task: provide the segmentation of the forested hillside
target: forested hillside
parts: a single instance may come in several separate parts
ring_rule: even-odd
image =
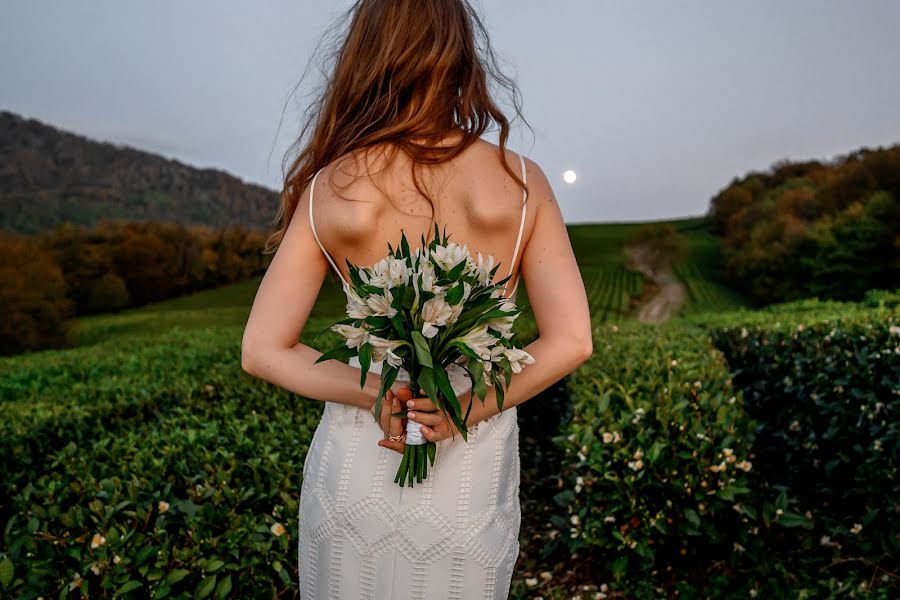
[[[124,146],[94,141],[6,111],[0,111],[0,230],[28,234],[43,231],[65,221],[92,227],[105,217],[133,221],[155,220],[190,225],[222,226],[240,224],[250,227],[269,228],[277,208],[278,198],[275,191],[243,181],[221,170],[197,168],[147,152]]]
[[[813,296],[838,299],[860,299],[868,289],[900,286],[900,144],[886,149],[863,149],[826,163],[817,161],[776,163],[767,172],[753,172],[733,181],[712,199],[709,214],[715,231],[722,236],[722,252],[725,274],[731,284],[759,301],[774,302]]]

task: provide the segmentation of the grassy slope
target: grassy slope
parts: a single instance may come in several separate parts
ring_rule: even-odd
[[[115,338],[148,338],[164,333],[176,327],[182,329],[202,329],[212,327],[229,327],[239,331],[246,322],[260,279],[254,279],[118,313],[80,318],[72,322],[71,339],[75,345],[89,345]],[[689,301],[682,314],[693,314],[707,310],[726,310],[746,306],[746,301],[723,285],[719,271],[719,241],[706,230],[702,218],[673,221],[688,241],[688,256],[685,268],[678,271],[688,285]],[[569,228],[572,245],[583,271],[594,311],[599,314],[608,311],[604,290],[624,267],[622,248],[625,242],[644,223],[573,224]],[[311,317],[314,321],[339,318],[343,308],[343,299],[338,285],[329,277],[325,282]],[[523,283],[520,287],[519,299],[527,309],[527,291]],[[620,311],[616,316],[624,317]]]

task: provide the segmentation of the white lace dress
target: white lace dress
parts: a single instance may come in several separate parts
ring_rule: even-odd
[[[393,479],[403,456],[376,443],[385,436],[369,411],[341,403],[326,402],[323,416],[315,432],[303,468],[299,515],[298,567],[300,592],[302,600],[433,600],[506,599],[518,554],[521,517],[519,494],[520,475],[518,414],[515,406],[470,428],[467,442],[458,437],[438,442],[435,461],[423,483],[401,488]],[[462,370],[447,370],[456,394],[467,392],[471,384]],[[525,216],[524,193],[522,216],[511,268],[518,253]],[[373,363],[369,370],[378,378],[383,363]],[[325,255],[342,280],[344,277],[319,241]],[[310,224],[316,238],[313,217],[311,191],[310,202]],[[408,374],[401,369],[397,381],[408,381]],[[525,159],[521,159],[523,179],[525,175]],[[515,297],[518,278],[510,296]]]

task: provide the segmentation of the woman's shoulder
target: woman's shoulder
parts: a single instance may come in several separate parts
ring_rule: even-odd
[[[526,179],[530,194],[533,187],[540,188],[542,193],[549,189],[549,182],[543,169],[538,163],[523,153],[512,150],[508,147],[503,149],[506,163],[514,173],[521,176],[521,162],[524,158]],[[490,158],[495,160],[501,149],[499,145],[480,138],[476,143],[479,156],[475,157],[476,161],[482,164],[484,160]]]

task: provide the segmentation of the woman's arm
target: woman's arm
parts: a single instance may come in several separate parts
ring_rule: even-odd
[[[523,403],[571,372],[589,358],[593,351],[590,312],[583,282],[560,209],[547,178],[537,165],[528,160],[528,179],[530,183],[529,208],[535,210],[536,217],[531,235],[526,244],[520,263],[521,274],[524,278],[539,334],[537,339],[524,348],[536,361],[513,376],[504,398],[504,409]],[[440,415],[415,412],[411,419],[424,424],[423,433],[430,442],[450,437],[449,425]],[[476,397],[468,421],[470,426],[499,413],[494,387],[488,387],[484,404]],[[427,399],[413,399],[413,409],[432,410],[434,405]],[[382,445],[396,449],[392,442],[378,442]]]
[[[329,266],[310,229],[308,215],[308,189],[303,195],[279,247],[259,286],[244,332],[242,342],[242,368],[252,375],[308,398],[343,403],[369,409],[374,403],[379,390],[380,377],[367,377],[364,389],[359,386],[360,370],[337,360],[314,364],[321,353],[299,341]]]

